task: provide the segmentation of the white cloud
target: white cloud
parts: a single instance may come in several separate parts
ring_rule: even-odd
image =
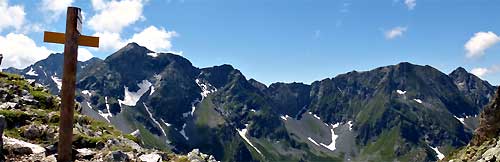
[[[494,33],[490,31],[488,32],[479,32],[475,33],[473,37],[468,40],[464,46],[464,47],[467,52],[465,56],[469,58],[481,56],[484,54],[484,51],[500,41],[500,37],[498,36]]]
[[[145,19],[142,12],[144,4],[147,0],[125,0],[119,1],[113,0],[109,1],[101,0],[92,0],[92,6],[98,13],[90,18],[88,22],[89,25],[94,31],[102,33],[105,32],[120,33],[123,28],[128,26],[132,24],[141,19]]]
[[[86,48],[80,47],[78,49],[78,56],[77,60],[80,61],[86,61],[92,58],[93,57],[94,57],[92,53],[88,50]]]
[[[105,8],[106,4],[103,0],[91,0],[92,6],[94,9],[95,10],[101,10]]]
[[[121,38],[119,33],[105,32],[98,32],[93,35],[99,37],[99,46],[98,50],[102,51],[106,51],[115,50],[119,49],[125,45],[125,44]]]
[[[171,39],[179,35],[174,31],[168,31],[161,27],[150,26],[134,34],[129,38],[123,38],[121,33],[124,28],[129,26],[140,20],[145,20],[143,13],[144,4],[149,0],[124,0],[120,1],[114,0],[92,0],[92,7],[98,13],[92,16],[88,22],[89,25],[95,32],[94,36],[100,37],[100,48],[97,50],[102,50],[106,51],[119,49],[131,42],[135,42],[156,52],[169,52],[172,47]]]
[[[403,34],[403,33],[407,31],[407,27],[403,27],[397,26],[399,27],[395,27],[390,30],[386,31],[385,34],[386,39],[393,39],[397,37],[401,37]]]
[[[97,33],[94,35],[100,37],[100,46],[99,50],[117,50],[121,48],[128,43],[133,42],[139,43],[137,44],[144,46],[149,49],[156,52],[173,52],[169,50],[171,50],[172,46],[171,39],[179,35],[174,31],[168,31],[163,28],[158,28],[154,26],[150,26],[139,32],[134,34],[130,39],[126,39],[121,38],[120,34],[116,33],[106,32],[101,33]]]
[[[49,54],[54,52],[42,46],[37,46],[35,42],[30,38],[25,35],[21,34],[10,33],[5,36],[0,36],[0,53],[4,54],[1,66],[2,68],[9,67],[24,68],[42,59],[46,58]]]
[[[471,70],[471,73],[481,78],[485,77],[484,76],[500,72],[500,66],[498,65],[494,65],[486,68],[482,67],[474,68]]]
[[[174,31],[168,31],[163,28],[158,29],[158,28],[154,26],[150,26],[148,27],[142,31],[133,35],[132,38],[127,41],[127,43],[131,42],[135,42],[146,47],[151,50],[157,52],[166,52],[170,50],[172,46],[171,41],[172,38],[178,36],[178,34]]]
[[[22,26],[24,22],[26,13],[24,11],[24,7],[22,6],[17,5],[9,6],[8,1],[9,0],[0,0],[0,31],[7,28],[12,27],[16,29],[20,29]]]
[[[68,6],[72,6],[70,5],[75,1],[73,0],[43,0],[41,3],[41,10],[44,11],[48,11],[51,13],[50,18],[51,19],[56,19],[61,15],[66,12]]]
[[[482,78],[483,76],[490,72],[489,69],[485,68],[475,68],[471,70],[471,73],[477,76]]]
[[[405,0],[404,2],[407,7],[409,10],[413,10],[415,8],[416,4],[416,0]]]

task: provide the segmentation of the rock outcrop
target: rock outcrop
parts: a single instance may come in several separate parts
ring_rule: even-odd
[[[480,116],[480,125],[478,129],[476,129],[476,132],[474,137],[472,141],[471,142],[472,145],[481,145],[481,144],[489,139],[493,138],[498,137],[500,130],[500,89],[497,89],[497,94],[493,101],[489,104],[491,105],[486,106]]]
[[[495,97],[483,110],[480,116],[480,125],[476,130],[474,136],[469,145],[447,156],[443,161],[458,162],[467,161],[490,162],[500,161],[500,108],[500,88],[499,88]]]

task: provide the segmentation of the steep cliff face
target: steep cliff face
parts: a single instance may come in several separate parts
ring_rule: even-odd
[[[480,115],[480,125],[476,130],[474,136],[469,145],[449,155],[445,160],[446,161],[454,162],[463,161],[499,161],[500,159],[500,106],[500,89],[497,89],[497,93],[494,99],[485,107]]]
[[[497,90],[497,95],[494,99],[490,104],[491,105],[486,106],[480,116],[480,124],[478,129],[476,129],[475,135],[472,141],[471,142],[472,145],[476,145],[476,146],[481,144],[489,139],[493,138],[498,137],[500,130],[500,89]]]

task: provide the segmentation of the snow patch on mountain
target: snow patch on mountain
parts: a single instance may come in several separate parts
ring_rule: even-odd
[[[341,124],[339,123],[335,123],[337,124],[332,124],[332,128],[330,129],[332,134],[331,140],[332,139],[331,143],[328,145],[326,145],[322,143],[319,144],[321,145],[332,151],[334,151],[336,148],[336,140],[339,136],[335,134],[334,129],[338,127]]]
[[[140,134],[140,130],[138,129],[137,129],[131,133],[130,134],[130,135],[137,136]]]
[[[98,110],[98,114],[103,117],[106,121],[110,122],[109,118],[111,114],[109,113],[104,113],[102,110]],[[90,109],[93,109],[89,102],[85,102]]]
[[[416,102],[422,104],[424,102],[420,99],[412,99]]]
[[[105,100],[106,108],[110,116],[111,118],[112,116],[112,112],[111,114],[110,107],[108,102],[108,98],[106,95]]]
[[[91,92],[88,90],[83,90],[81,93],[90,97],[92,96]]]
[[[26,74],[27,75],[34,76],[38,76],[38,75],[34,70],[32,66],[30,69]]]
[[[281,115],[280,118],[286,121],[289,117],[290,119],[290,116],[288,115]]]
[[[159,54],[158,53],[150,52],[152,53],[147,53],[147,55],[153,57],[154,58],[158,57]]]
[[[187,140],[189,140],[189,136],[188,138],[185,132],[185,129],[186,125],[185,123],[182,127],[182,131],[181,129],[180,134]]]
[[[127,86],[124,86],[124,93],[125,95],[124,100],[122,100],[118,99],[119,105],[135,106],[138,101],[149,89],[152,84],[152,83],[147,80],[143,80],[142,82],[137,84],[140,89],[136,92],[130,92]]]
[[[245,124],[245,128],[241,129],[242,130],[236,129],[237,130],[239,135],[252,147],[262,156],[263,156],[263,155],[260,150],[255,147],[246,136],[246,135],[248,131],[248,124]]]
[[[192,103],[191,101],[191,109],[192,107],[190,114],[192,116],[193,116],[196,108],[196,104],[200,102],[197,98],[196,101],[195,99]]]
[[[202,91],[203,92],[200,92],[201,97],[202,95],[202,101],[203,99],[203,98],[207,97],[209,94],[217,91],[217,89],[208,83],[203,83],[201,80],[197,79],[195,81]]]
[[[172,126],[171,125],[171,124],[166,122],[162,119],[160,119],[163,123],[165,125],[168,127]]]
[[[455,118],[461,122],[461,123],[465,125],[465,118],[460,118],[456,116],[453,117]]]
[[[190,113],[190,114],[192,117],[196,109],[196,104],[199,103],[211,93],[216,92],[217,90],[217,89],[208,83],[205,83],[200,80],[201,79],[196,79],[195,81],[196,83],[202,91],[200,93],[201,97],[202,96],[201,100],[197,99],[194,100],[191,104],[192,109]],[[182,114],[184,115],[182,116],[187,117],[187,114],[185,113]]]
[[[310,137],[308,137],[308,140],[312,143],[318,146],[320,146],[315,140]]]
[[[440,160],[441,160],[446,156],[440,152],[437,147],[432,147],[431,145],[431,149],[435,151],[434,152],[437,154],[437,158]]]
[[[57,86],[57,87],[59,90],[60,92],[62,85],[62,80],[56,76],[54,75],[52,76],[51,77],[51,78]]]
[[[149,95],[151,96],[155,91],[155,90],[154,86],[151,86],[151,90]]]
[[[146,111],[147,111],[147,112],[149,116],[153,121],[161,130],[164,136],[166,136],[166,132],[165,131],[158,121],[154,118],[152,113],[151,113],[149,109],[146,105],[147,104],[143,103],[144,106]]]
[[[308,112],[309,114],[314,116],[316,119],[321,120],[321,119],[318,115],[311,113],[313,112]]]
[[[397,93],[401,95],[403,95],[408,91],[398,90],[400,89],[396,90]]]

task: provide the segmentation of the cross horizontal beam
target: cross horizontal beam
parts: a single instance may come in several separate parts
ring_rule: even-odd
[[[65,35],[64,33],[52,32],[45,31],[44,34],[44,42],[56,43],[63,44],[65,43]],[[83,46],[95,47],[99,47],[99,38],[97,37],[81,35],[78,38],[77,43],[78,45]]]

